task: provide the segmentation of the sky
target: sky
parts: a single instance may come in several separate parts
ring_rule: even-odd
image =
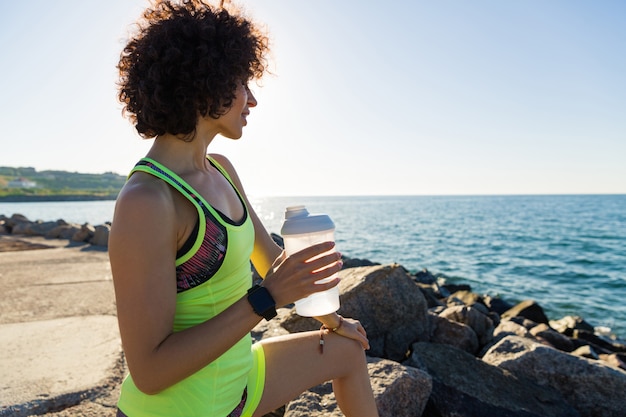
[[[619,0],[474,0],[336,1],[243,0],[235,2],[266,29],[271,42],[270,75],[252,87],[258,102],[239,141],[216,137],[208,151],[226,154],[235,165],[248,194],[258,196],[373,195],[470,195],[626,193],[626,2]],[[139,138],[130,122],[122,117],[116,89],[116,65],[132,24],[148,3],[143,0],[97,0],[20,1],[0,0],[0,121],[1,125],[0,166],[93,173],[114,172],[125,175],[153,142]]]

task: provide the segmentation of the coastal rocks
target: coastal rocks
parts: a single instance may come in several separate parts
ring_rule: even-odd
[[[432,380],[429,374],[422,370],[400,364],[389,360],[369,357],[368,370],[376,404],[380,417],[410,417],[421,416],[431,394]],[[321,416],[331,416],[340,417],[344,415],[338,408],[332,389],[331,383],[327,382],[304,393],[286,406],[284,417],[297,417],[305,415],[310,417]]]
[[[518,377],[529,379],[544,387],[550,387],[559,391],[567,401],[577,409],[582,416],[597,416],[620,417],[626,415],[626,401],[623,396],[626,391],[626,372],[598,361],[594,361],[568,354],[524,338],[516,336],[508,336],[492,347],[483,357],[483,361],[509,371]]]
[[[94,226],[88,223],[81,225],[67,222],[62,219],[44,222],[40,220],[32,221],[20,214],[13,214],[10,218],[0,214],[0,234],[4,234],[34,236],[41,236],[47,239],[66,239],[73,243],[88,243],[95,246],[108,247],[108,237],[111,226],[109,222],[102,225]]]
[[[402,364],[423,369],[432,377],[432,391],[427,404],[424,416],[462,416],[466,417],[495,416],[524,417],[574,417],[580,415],[556,390],[543,387],[529,381],[521,379],[501,368],[490,365],[470,354],[450,346],[430,343],[417,343],[412,346],[412,355]]]
[[[532,301],[524,301],[516,305],[471,293],[469,286],[442,285],[426,271],[413,276],[398,264],[347,269],[340,272],[341,314],[359,319],[367,330],[372,349],[367,352],[372,363],[374,356],[408,368],[420,369],[432,378],[432,390],[422,414],[410,413],[405,415],[429,417],[513,416],[517,417],[552,416],[609,417],[626,414],[626,409],[617,414],[624,389],[622,372],[619,368],[624,362],[623,344],[617,340],[589,332],[593,327],[582,325],[580,320],[564,320],[578,323],[573,330],[570,326],[558,327],[564,334],[552,328],[541,306]],[[296,402],[285,407],[289,415],[339,415],[327,385],[326,391],[318,387],[302,395]],[[548,350],[559,359],[556,365],[538,359],[536,365],[520,365],[520,370],[494,362],[497,351],[514,356],[524,349],[525,343],[534,346],[533,351]],[[312,319],[299,317],[292,310],[279,313],[282,328],[291,332],[315,329],[319,324]],[[580,372],[588,372],[593,378],[581,378],[575,395],[565,389]],[[611,397],[602,408],[592,409],[591,405],[607,397]],[[540,378],[541,372],[548,372],[554,383],[547,384]],[[402,395],[417,395],[415,388],[406,388]],[[524,341],[519,347],[509,342],[516,339]],[[602,389],[595,388],[594,378],[604,385]],[[429,389],[428,383],[422,382],[421,392]],[[376,393],[376,401],[380,408],[381,400]],[[407,354],[402,354],[410,339]],[[592,372],[586,366],[596,366]],[[586,355],[594,359],[581,359]],[[397,345],[390,348],[390,341]]]

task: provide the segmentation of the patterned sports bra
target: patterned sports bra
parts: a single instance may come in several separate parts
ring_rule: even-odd
[[[165,181],[180,192],[195,205],[199,212],[204,215],[199,217],[191,234],[176,255],[176,276],[178,293],[191,289],[211,279],[219,269],[223,262],[227,250],[228,234],[225,226],[216,219],[205,203],[184,180],[167,168],[148,158],[144,158],[138,162],[132,172],[140,171],[149,173]],[[209,162],[224,175],[235,191],[244,209],[244,214],[240,222],[234,222],[218,210],[213,208],[222,221],[235,226],[241,226],[246,220],[248,215],[246,207],[238,191],[231,181],[229,177],[216,162],[209,158]],[[204,222],[204,236],[199,236],[200,230]]]

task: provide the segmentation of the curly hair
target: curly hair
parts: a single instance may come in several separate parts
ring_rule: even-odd
[[[215,8],[201,0],[184,0],[178,3],[168,0],[156,0],[142,15],[142,20],[137,23],[137,33],[129,41],[123,50],[117,67],[119,71],[118,98],[124,104],[123,114],[131,120],[142,138],[151,138],[167,133],[183,136],[183,140],[193,140],[197,116],[217,118],[227,112],[232,105],[237,87],[253,79],[261,78],[266,69],[265,55],[268,50],[268,39],[249,20],[222,7]]]

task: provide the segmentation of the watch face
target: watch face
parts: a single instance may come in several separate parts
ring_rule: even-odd
[[[263,287],[259,286],[254,286],[249,292],[248,299],[253,308],[254,312],[268,320],[276,316],[275,302],[267,289]]]

